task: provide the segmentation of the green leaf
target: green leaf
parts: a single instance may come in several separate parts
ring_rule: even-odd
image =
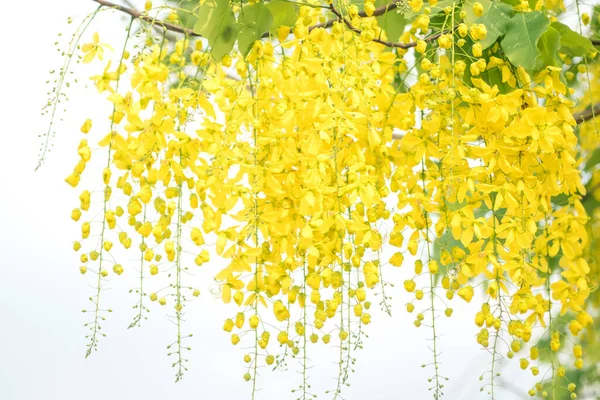
[[[238,46],[240,51],[244,56],[247,55],[255,41],[260,39],[264,33],[268,32],[273,23],[273,15],[265,5],[261,3],[257,3],[250,6],[245,6],[241,11],[239,17],[241,28],[238,34]]]
[[[600,148],[596,148],[589,157],[586,163],[586,170],[590,171],[590,170],[598,164],[600,164]]]
[[[480,42],[484,50],[494,44],[499,37],[503,36],[506,32],[508,22],[510,21],[514,14],[512,7],[506,4],[499,2],[492,2],[487,10],[484,7],[484,14],[475,21],[475,23],[486,25],[487,31],[487,36]]]
[[[537,46],[538,41],[541,36],[547,29],[550,23],[545,14],[539,11],[531,11],[533,12],[519,13],[510,19],[506,27],[506,33],[501,43],[502,48],[511,63],[516,66],[521,66],[529,70],[535,69],[536,64],[536,60],[539,54]]]
[[[214,1],[207,1],[199,7],[198,12],[199,17],[194,26],[194,32],[201,35],[207,39],[211,49],[211,53],[216,60],[221,60],[221,58],[232,50],[236,40],[238,30],[234,14],[229,5],[227,0],[218,0]]]
[[[407,22],[403,14],[399,13],[394,10],[384,13],[383,15],[376,17],[376,19],[380,27],[385,31],[388,41],[397,42],[404,31]]]
[[[593,12],[591,18],[590,30],[591,34],[591,38],[595,39],[599,39],[600,37],[600,6],[596,5],[595,7],[594,5]]]
[[[280,0],[276,0],[269,2],[266,6],[271,13],[273,17],[272,26],[271,24],[270,31],[272,34],[276,34],[277,29],[281,26],[292,26],[295,24],[298,17],[295,6],[288,2]]]
[[[223,23],[220,27],[218,36],[213,41],[209,40],[209,43],[211,47],[211,53],[216,60],[220,61],[225,55],[230,53],[236,41],[238,28],[232,11],[223,21]]]
[[[560,66],[560,60],[557,55],[560,45],[561,36],[559,32],[550,25],[547,30],[540,38],[537,45],[540,55],[538,59],[538,64],[536,69],[541,70],[548,66]]]
[[[559,32],[561,36],[561,46],[559,51],[568,55],[581,57],[584,56],[590,52],[594,52],[595,48],[589,39],[584,37],[578,33],[575,32],[566,25],[559,22],[554,22],[551,26]]]

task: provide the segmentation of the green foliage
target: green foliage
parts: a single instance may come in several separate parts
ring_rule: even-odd
[[[268,32],[273,22],[273,16],[267,7],[261,3],[257,3],[243,8],[239,18],[240,29],[237,36],[239,49],[244,56],[247,55],[255,41],[260,39],[264,33]]]
[[[537,44],[540,38],[549,26],[550,22],[544,13],[537,11],[533,11],[528,13],[519,13],[509,20],[505,37],[501,42],[502,48],[511,63],[516,66],[521,66],[529,70],[535,69],[536,64],[536,60],[539,54]]]
[[[377,21],[379,25],[386,34],[387,40],[397,42],[404,31],[407,21],[404,14],[394,11],[390,11],[392,12],[387,12],[380,16],[376,17]],[[381,6],[388,3],[384,0],[379,0],[374,4],[377,6]]]
[[[266,6],[272,15],[273,19],[269,30],[273,34],[275,34],[279,26],[293,26],[297,19],[297,12],[296,7],[292,4],[282,0],[275,0],[266,4]]]
[[[480,42],[484,50],[494,44],[499,37],[503,36],[506,32],[507,26],[514,14],[511,6],[498,2],[493,2],[485,13],[474,22],[485,25],[487,29],[487,36]]]
[[[571,56],[578,57],[584,56],[589,53],[596,51],[590,40],[573,31],[566,25],[559,22],[555,22],[550,26],[556,30],[561,34],[560,48],[560,52]]]
[[[230,7],[227,0],[217,0],[213,1],[207,1],[199,7],[198,12],[199,17],[194,27],[194,32],[203,36],[207,39],[212,50],[212,54],[218,61],[233,49],[237,36],[238,29],[233,11]]]
[[[539,55],[537,68],[538,70],[542,69],[546,66],[560,66],[560,59],[557,57],[561,42],[561,34],[554,28],[551,25],[541,36],[537,45],[539,51]]]

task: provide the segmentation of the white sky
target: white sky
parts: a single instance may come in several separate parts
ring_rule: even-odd
[[[76,150],[80,138],[79,127],[86,117],[106,118],[106,104],[93,88],[85,89],[82,84],[71,87],[64,122],[58,124],[53,151],[44,167],[34,173],[40,141],[38,135],[46,130],[49,119],[38,112],[47,99],[49,71],[60,67],[62,60],[54,46],[59,31],[69,36],[75,26],[66,24],[67,16],[81,17],[96,8],[91,1],[82,0],[26,1],[29,10],[16,1],[4,2],[0,36],[5,38],[0,71],[4,81],[2,107],[4,144],[0,148],[0,181],[2,185],[0,204],[0,362],[0,400],[64,400],[192,398],[218,400],[249,398],[250,384],[244,382],[243,349],[231,346],[229,336],[221,330],[223,320],[233,313],[206,291],[188,311],[187,331],[192,332],[189,370],[182,382],[175,384],[165,346],[175,339],[174,327],[154,303],[150,319],[140,328],[127,330],[135,298],[126,291],[134,286],[135,276],[111,278],[112,290],[106,292],[104,305],[115,310],[103,325],[108,336],[100,344],[98,352],[84,360],[87,329],[82,325],[89,319],[79,311],[88,306],[90,276],[80,276],[78,256],[71,249],[71,242],[79,237],[79,225],[70,220],[71,209],[78,204],[79,189],[73,189],[64,182],[78,158]],[[432,334],[428,328],[415,329],[403,306],[406,296],[401,289],[403,278],[399,274],[394,299],[393,319],[375,311],[364,349],[357,354],[356,371],[343,395],[346,400],[360,399],[381,400],[390,398],[429,399],[427,378],[432,375],[432,368],[421,369],[419,365],[431,362],[427,339]],[[442,373],[450,378],[446,385],[445,399],[488,399],[477,377],[489,368],[490,356],[477,345],[474,336],[477,330],[473,322],[477,300],[467,306],[459,299],[452,302],[456,314],[450,319],[439,319]],[[310,381],[320,398],[331,398],[323,390],[333,389],[337,366],[333,363],[337,349],[320,344],[311,347],[313,364]],[[260,372],[258,399],[295,399],[290,389],[300,384],[300,377],[293,366],[290,372]],[[93,26],[89,34],[97,30],[107,42],[121,34],[121,19],[106,12]],[[522,374],[506,372],[505,380],[517,386]],[[497,398],[501,400],[527,397],[503,391]],[[85,83],[89,74],[74,72]],[[94,72],[103,68],[95,63]]]

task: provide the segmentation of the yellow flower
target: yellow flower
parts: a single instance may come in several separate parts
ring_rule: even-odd
[[[80,174],[76,173],[74,173],[70,175],[64,180],[73,187],[76,187],[78,184],[80,180]]]
[[[101,44],[99,41],[99,36],[96,31],[93,36],[92,43],[84,44],[82,47],[82,51],[84,52],[83,59],[83,63],[88,63],[92,61],[97,56],[99,60],[103,60],[104,52],[105,49],[112,49],[112,47],[106,44]]]
[[[458,290],[458,295],[467,302],[470,302],[474,294],[473,288],[469,285],[466,286]]]
[[[92,122],[91,119],[86,119],[82,125],[80,129],[82,133],[86,134],[90,131],[92,126]]]

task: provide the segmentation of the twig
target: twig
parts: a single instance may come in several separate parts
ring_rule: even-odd
[[[190,29],[156,19],[135,9],[116,4],[105,0],[91,0],[103,6],[110,8],[126,13],[132,17],[152,24],[165,30],[186,34],[184,35],[200,37],[201,35],[195,33]],[[314,25],[309,27],[309,31],[318,28],[329,28],[337,21],[342,21],[349,29],[358,34],[362,34],[361,30],[353,26],[351,22],[346,18],[331,4],[328,9],[338,18],[329,20],[324,23]],[[585,122],[599,115],[600,115],[600,102],[594,106],[584,111],[579,112],[572,114],[578,124]],[[378,39],[373,39],[374,42],[390,47],[408,49],[416,46],[417,42],[403,43],[391,42]],[[372,16],[379,16],[398,7],[395,3],[391,3],[375,9]],[[447,33],[454,31],[457,27],[453,27],[422,39],[427,42],[432,41]],[[590,39],[594,45],[600,45],[600,39]],[[362,17],[366,16],[366,12],[362,11],[357,14]],[[399,139],[395,134],[394,139]],[[268,36],[268,33],[264,35]]]
[[[388,47],[407,49],[417,46],[417,42],[403,43],[386,41],[376,38],[372,41]],[[339,21],[343,21],[349,29],[356,33],[360,35],[362,32],[361,30],[353,26],[347,18],[343,17],[341,13],[335,8],[333,4],[330,4],[330,8],[331,12],[337,16]],[[432,41],[447,33],[454,31],[456,27],[451,28],[429,36],[422,40],[427,42]],[[384,6],[384,8],[388,6]]]
[[[189,36],[196,36],[198,37],[202,35],[194,33],[192,29],[185,28],[174,24],[172,24],[153,18],[146,14],[132,8],[127,7],[116,4],[109,1],[103,0],[92,0],[105,7],[112,8],[119,11],[123,12],[133,17],[133,18],[148,22],[154,25],[157,25],[166,30],[175,32],[182,33]]]
[[[392,2],[392,3],[385,5],[379,7],[374,10],[372,16],[379,16],[397,8],[396,2]],[[317,24],[309,27],[309,31],[318,28],[328,28],[332,26],[337,20],[338,22],[338,18],[332,19],[323,23]],[[358,13],[358,16],[363,17],[367,16],[364,10]]]
[[[577,124],[580,124],[592,119],[596,117],[596,116],[600,116],[600,103],[598,103],[593,106],[583,111],[579,112],[573,114],[573,118],[576,120]]]

